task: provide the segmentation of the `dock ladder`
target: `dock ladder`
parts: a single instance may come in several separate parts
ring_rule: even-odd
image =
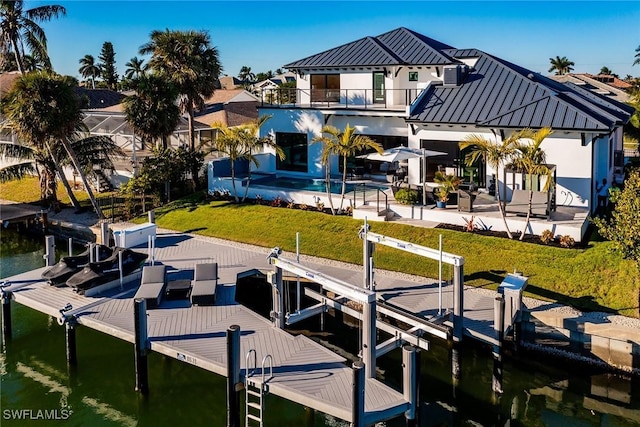
[[[257,356],[255,349],[250,349],[246,356],[246,365],[245,388],[246,393],[245,400],[246,404],[245,409],[245,426],[250,426],[252,422],[258,423],[259,427],[263,427],[264,395],[269,392],[266,384],[273,376],[273,360],[270,354],[265,355],[262,360],[260,383],[256,381],[257,377],[253,376],[256,372]],[[269,372],[268,377],[266,374],[267,362]]]

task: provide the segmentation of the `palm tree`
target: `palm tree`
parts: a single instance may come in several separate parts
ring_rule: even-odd
[[[92,87],[95,90],[95,78],[100,75],[101,71],[99,66],[95,63],[95,59],[91,54],[87,54],[79,60],[81,66],[79,69],[80,74],[86,79],[91,77]]]
[[[487,139],[483,135],[475,134],[470,135],[458,144],[461,150],[470,149],[465,158],[465,165],[471,166],[480,160],[491,166],[495,171],[497,177],[501,166],[510,160],[515,153],[515,145],[518,139],[517,132],[504,140],[501,144]],[[499,179],[496,179],[496,198],[500,214],[504,224],[508,236],[511,240],[513,237],[509,229],[500,196],[500,190]]]
[[[183,113],[188,113],[189,145],[191,151],[195,151],[194,112],[203,109],[205,104],[205,99],[213,94],[222,67],[220,63],[218,51],[215,47],[211,47],[209,34],[204,31],[171,31],[167,29],[163,32],[155,30],[150,34],[151,41],[142,46],[139,50],[141,55],[152,54],[149,64],[151,68],[174,83],[179,93],[179,105]],[[199,170],[195,169],[191,171],[194,181],[197,186]]]
[[[162,138],[162,148],[167,149],[167,137],[173,133],[180,120],[180,112],[176,102],[178,94],[177,90],[173,84],[160,75],[150,74],[152,75],[143,75],[132,82],[135,94],[125,97],[123,102],[126,119],[134,129],[142,138],[143,142],[151,142],[159,138]]]
[[[635,59],[632,65],[634,66],[638,64],[640,64],[640,44],[635,50],[636,53],[634,57],[635,57]]]
[[[212,144],[207,150],[208,154],[215,151],[229,156],[233,193],[235,202],[239,203],[239,199],[235,183],[235,162],[238,160],[246,160],[259,167],[260,163],[255,154],[259,149],[266,145],[274,149],[277,156],[282,160],[286,157],[283,151],[270,137],[259,138],[259,128],[272,116],[261,116],[249,123],[233,127],[229,127],[221,123],[216,123],[212,124],[212,128],[216,129],[217,133],[216,137]],[[248,195],[248,191],[251,178],[251,168],[249,167],[247,186],[242,201],[243,203]]]
[[[59,5],[50,5],[40,6],[25,10],[23,0],[0,0],[0,51],[4,53],[12,51],[15,57],[17,68],[20,73],[25,73],[24,57],[26,54],[25,45],[33,57],[44,65],[46,69],[51,69],[51,65],[47,50],[47,40],[44,32],[37,22],[45,22],[55,17],[66,15],[66,9]]]
[[[346,191],[347,169],[347,159],[366,149],[375,149],[379,154],[383,152],[382,146],[367,136],[356,134],[356,128],[347,124],[343,132],[333,126],[324,126],[321,131],[322,135],[313,138],[311,143],[324,143],[321,158],[322,164],[326,165],[327,173],[327,188],[329,200],[332,210],[334,214],[330,191],[329,160],[332,155],[342,156],[343,160],[343,169],[340,206],[338,212],[342,212]]]
[[[251,71],[251,67],[246,66],[242,66],[237,78],[243,82],[251,81],[255,80],[255,74]]]
[[[600,68],[599,74],[604,75],[611,75],[613,74],[612,70],[605,66],[604,66]]]
[[[145,74],[148,68],[148,64],[144,64],[144,60],[136,58],[135,56],[128,61],[125,65],[127,68],[125,72],[125,78],[130,79],[138,78]]]
[[[551,66],[548,71],[551,72],[555,70],[557,75],[563,75],[571,72],[575,63],[571,61],[565,56],[562,57],[556,56],[556,58],[550,58]]]
[[[73,141],[77,141],[78,137],[88,130],[82,120],[82,113],[79,106],[79,100],[75,94],[76,80],[67,76],[62,76],[47,72],[34,72],[24,75],[18,79],[9,93],[3,98],[2,111],[7,119],[5,127],[10,127],[13,131],[24,144],[34,147],[44,153],[48,153],[54,163],[58,163],[60,158],[56,154],[61,146],[73,167],[80,177],[97,214],[102,219],[102,213],[88,184],[86,176],[87,168],[83,167],[73,147]],[[88,164],[95,163],[96,159],[89,159]],[[55,179],[55,175],[48,178],[49,182]]]
[[[550,186],[552,177],[550,169],[546,166],[546,155],[541,146],[543,140],[552,133],[551,129],[547,127],[534,132],[529,129],[525,129],[518,133],[519,137],[515,147],[517,155],[513,157],[512,162],[515,169],[527,174],[526,184],[529,189],[529,199],[528,210],[524,229],[519,240],[523,240],[525,234],[530,222],[530,218],[532,210],[533,182],[533,175],[542,175],[546,176],[544,191],[547,191]]]

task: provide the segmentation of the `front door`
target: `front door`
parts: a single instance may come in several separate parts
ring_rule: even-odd
[[[373,72],[373,103],[385,103],[385,72]]]

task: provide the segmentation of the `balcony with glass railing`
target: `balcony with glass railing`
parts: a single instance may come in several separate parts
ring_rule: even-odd
[[[421,94],[424,89],[311,89],[283,88],[281,89],[265,89],[259,94],[262,107],[273,108],[307,108],[330,109],[379,110],[400,111],[404,112]]]

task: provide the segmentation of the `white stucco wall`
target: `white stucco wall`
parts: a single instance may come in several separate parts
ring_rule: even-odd
[[[260,129],[260,137],[271,135],[275,138],[275,132],[286,132],[307,134],[308,148],[308,172],[277,171],[275,167],[275,158],[269,162],[264,162],[265,168],[260,168],[260,172],[277,173],[284,176],[295,176],[324,177],[324,168],[320,161],[322,146],[321,144],[311,144],[311,140],[316,136],[320,134],[324,121],[322,112],[314,110],[284,109],[260,109],[259,114],[268,114],[272,116]],[[266,148],[265,153],[275,154],[272,149]]]
[[[585,207],[590,207],[591,189],[591,144],[582,147],[580,133],[556,133],[545,139],[542,145],[547,157],[547,163],[556,165],[556,201],[558,205]],[[490,140],[500,139],[500,135],[494,136],[491,132],[484,129],[460,128],[462,127],[440,128],[433,127],[419,130],[414,136],[409,130],[409,146],[419,148],[421,140],[426,139],[444,141],[451,141],[452,144],[456,144],[470,134],[479,134]],[[409,161],[409,182],[413,184],[420,184],[420,173],[419,158]],[[597,141],[596,145],[605,147],[601,149],[604,156],[608,156],[607,146],[608,142],[608,137],[607,142]],[[491,175],[497,172],[488,164],[486,170],[487,175],[486,182],[488,183]],[[503,181],[503,172],[501,169],[497,175],[501,192]],[[507,184],[511,184],[509,176]],[[604,158],[603,165],[607,164]],[[433,161],[438,161],[436,156]]]

